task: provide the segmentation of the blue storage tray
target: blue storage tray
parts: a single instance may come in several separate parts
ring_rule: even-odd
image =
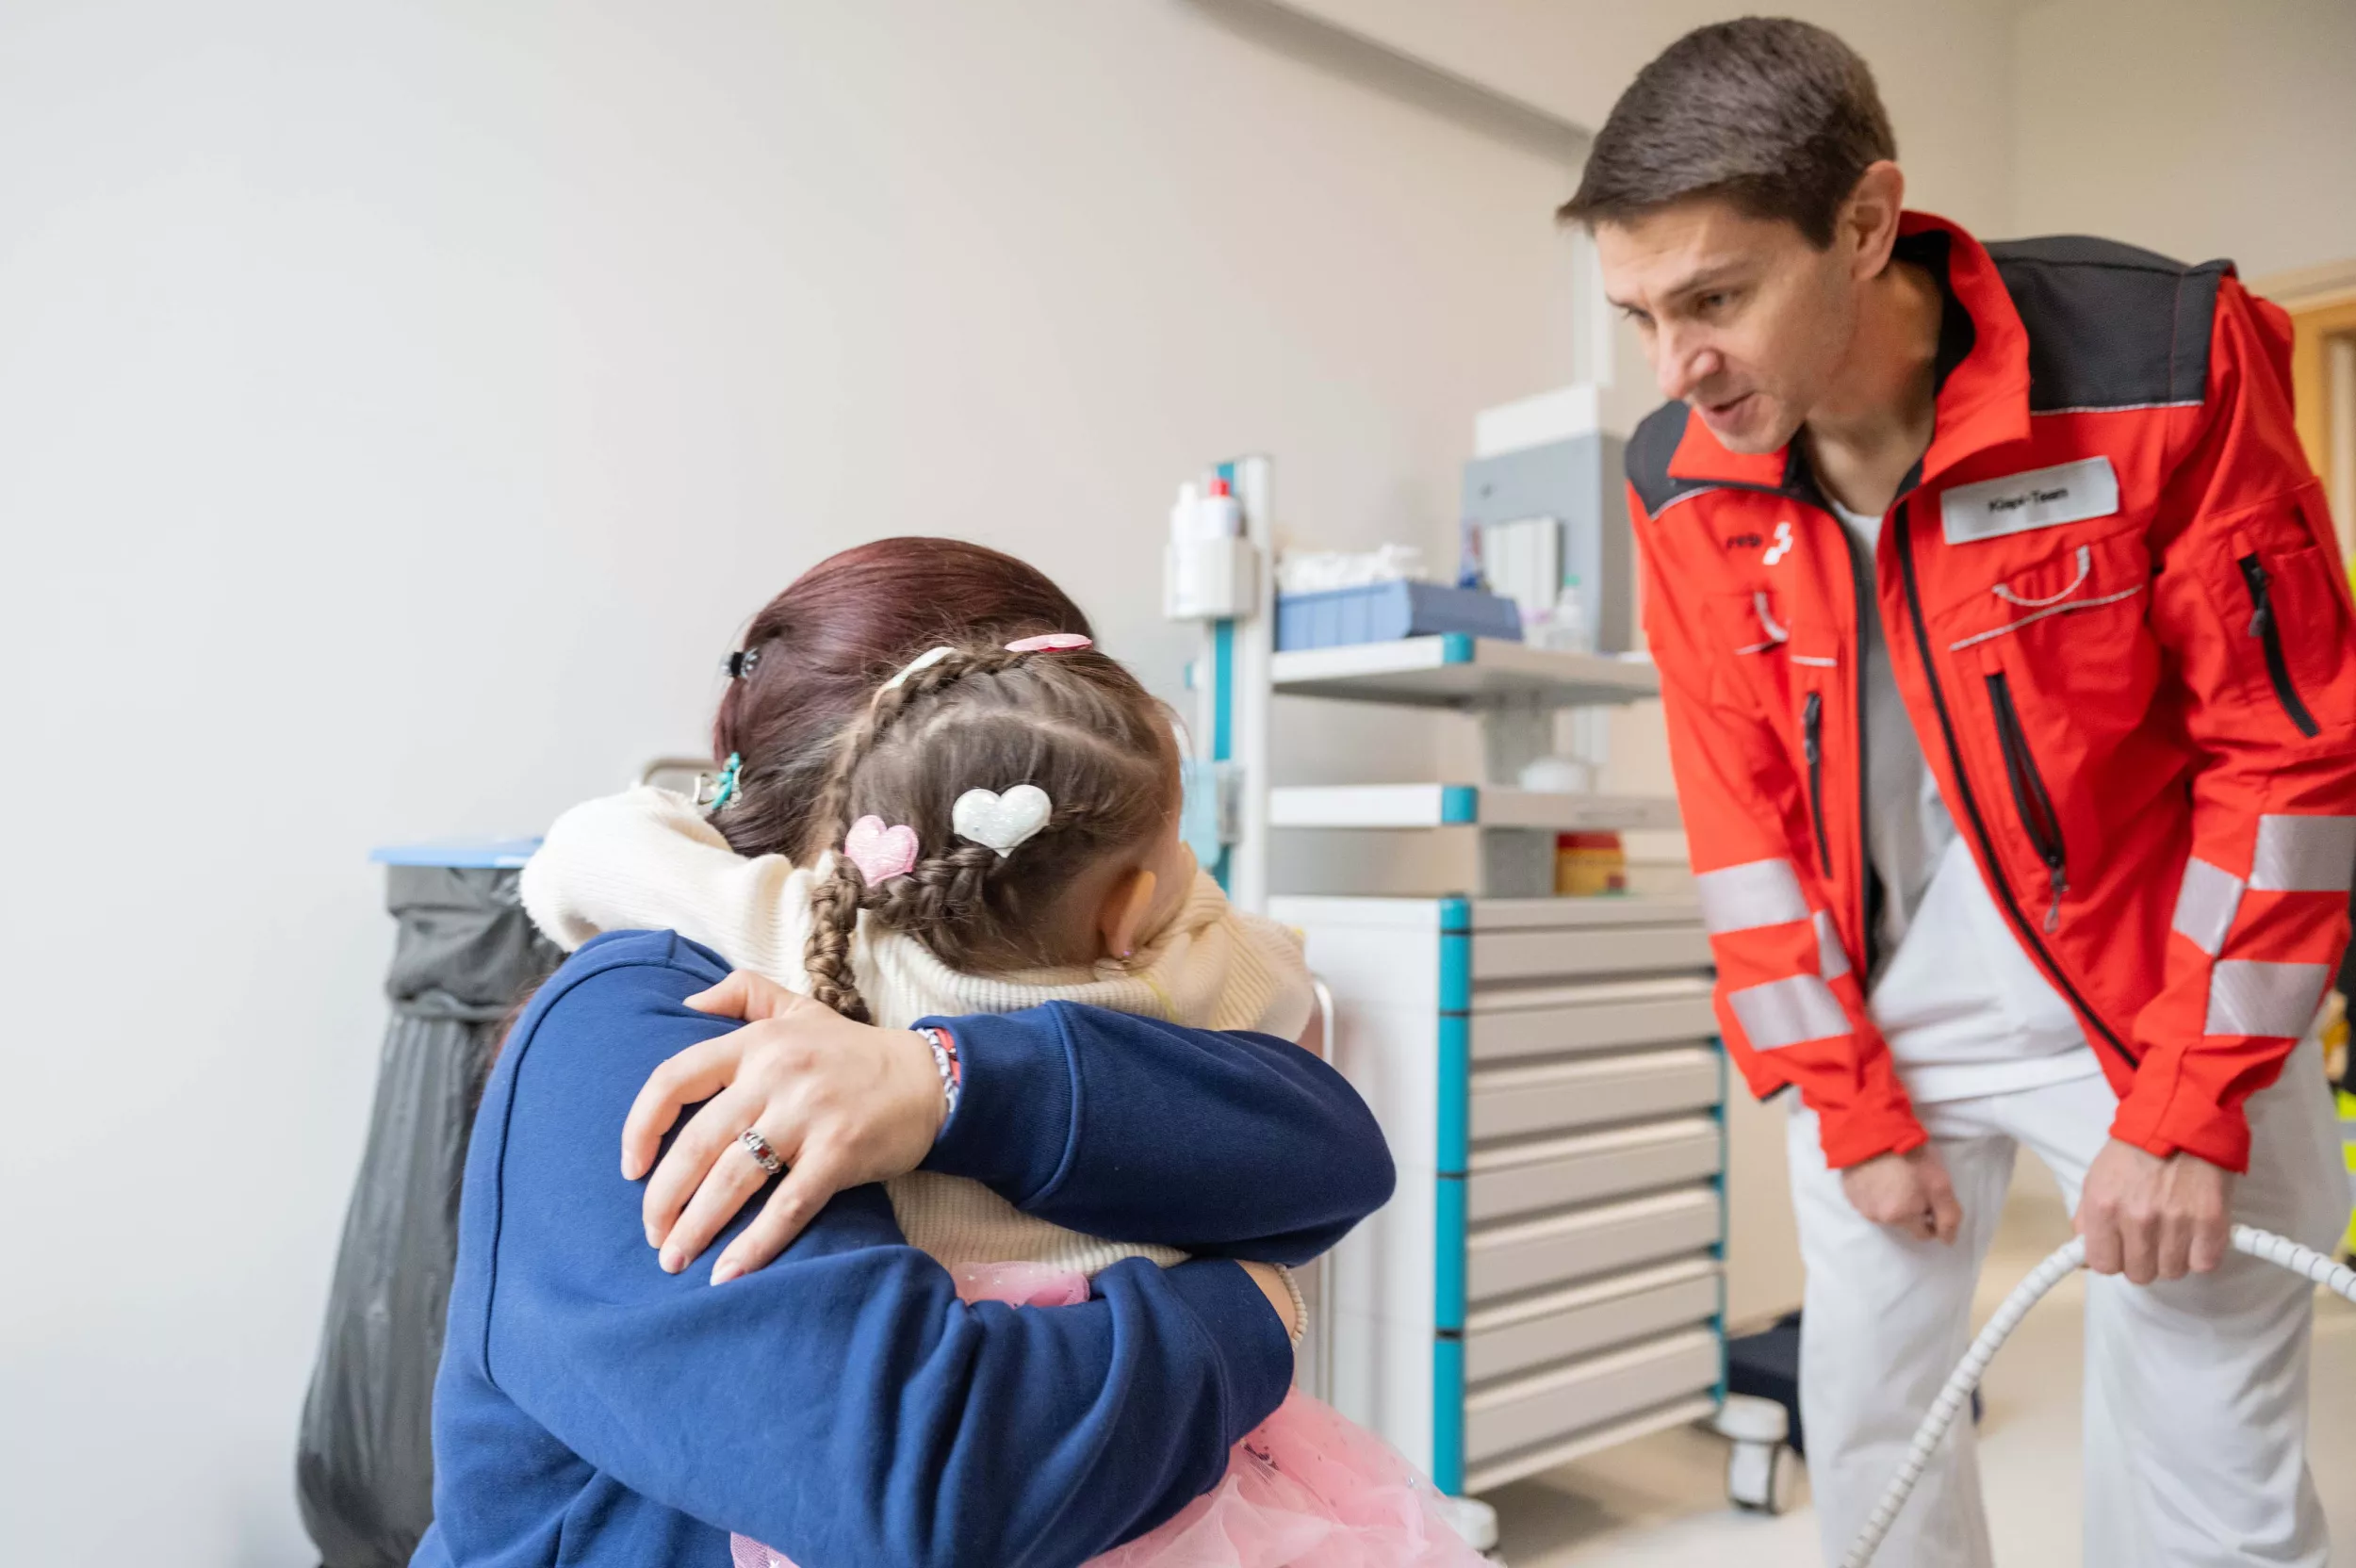
[[[1512,599],[1484,591],[1417,581],[1392,581],[1358,587],[1302,594],[1280,594],[1276,600],[1276,648],[1286,651],[1398,640],[1414,636],[1454,633],[1514,641],[1522,640],[1519,610]]]

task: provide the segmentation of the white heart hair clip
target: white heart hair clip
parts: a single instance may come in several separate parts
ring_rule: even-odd
[[[957,836],[990,848],[1002,858],[1045,827],[1052,813],[1052,803],[1045,791],[1026,782],[1001,793],[985,789],[972,789],[959,795],[952,807],[952,827]]]
[[[914,676],[950,657],[957,650],[947,645],[939,645],[927,650],[914,658],[883,684],[880,691],[895,690]]]

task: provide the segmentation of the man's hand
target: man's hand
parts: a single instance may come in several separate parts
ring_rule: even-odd
[[[2112,1138],[2088,1168],[2073,1227],[2086,1240],[2086,1267],[2099,1274],[2120,1274],[2138,1285],[2216,1269],[2228,1247],[2233,1174],[2198,1157],[2180,1152],[2163,1159],[2135,1146]]]
[[[1871,1221],[1895,1227],[1920,1239],[1935,1239],[1951,1246],[1958,1233],[1963,1216],[1943,1164],[1931,1145],[1926,1144],[1906,1152],[1880,1155],[1841,1171],[1843,1190],[1854,1209]]]
[[[747,1020],[746,1026],[681,1052],[660,1066],[635,1099],[622,1132],[622,1171],[633,1181],[655,1166],[642,1203],[648,1245],[661,1248],[663,1267],[676,1274],[700,1254],[770,1177],[738,1140],[746,1128],[757,1129],[790,1168],[753,1222],[730,1243],[713,1267],[713,1284],[758,1269],[779,1254],[837,1191],[909,1172],[924,1160],[946,1118],[945,1097],[929,1046],[916,1034],[857,1023],[763,977],[741,971],[687,1002],[703,1012]],[[702,1103],[655,1167],[662,1140],[683,1106]]]

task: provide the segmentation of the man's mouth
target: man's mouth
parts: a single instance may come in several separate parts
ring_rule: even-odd
[[[1699,406],[1706,421],[1713,425],[1729,423],[1738,418],[1752,403],[1755,394],[1746,392],[1731,399],[1713,403],[1704,402]]]

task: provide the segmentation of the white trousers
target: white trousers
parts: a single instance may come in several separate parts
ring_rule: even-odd
[[[2326,1526],[2306,1461],[2312,1286],[2273,1266],[2232,1252],[2217,1272],[2139,1288],[2121,1278],[2088,1278],[2086,1320],[2084,1562],[2091,1568],[2245,1568],[2251,1564],[2326,1565]],[[2026,1145],[2054,1174],[2073,1212],[2088,1165],[2103,1146],[2118,1104],[2104,1079],[2089,1077],[2028,1090],[1918,1107],[1952,1178],[1965,1218],[1954,1246],[1915,1239],[1857,1216],[1822,1155],[1815,1116],[1796,1109],[1790,1121],[1790,1164],[1806,1278],[1800,1396],[1808,1469],[1827,1563],[1838,1563],[1906,1453],[1918,1424],[1969,1343],[1974,1286],[2004,1203],[2017,1148]],[[2277,1083],[2250,1100],[2252,1162],[2231,1194],[2233,1217],[2328,1252],[2348,1219],[2348,1190],[2318,1046],[2304,1042]],[[1899,1517],[1876,1561],[1896,1568],[1988,1568],[1991,1557],[1971,1426],[1959,1421]]]

